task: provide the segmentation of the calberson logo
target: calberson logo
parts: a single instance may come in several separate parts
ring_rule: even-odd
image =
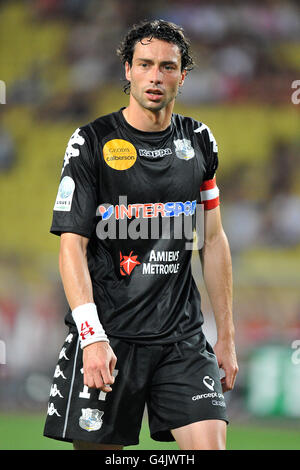
[[[114,139],[107,142],[104,146],[102,151],[104,160],[108,166],[115,170],[121,171],[126,170],[132,167],[136,161],[137,157],[137,153],[135,147],[129,142],[125,140],[121,139]]]

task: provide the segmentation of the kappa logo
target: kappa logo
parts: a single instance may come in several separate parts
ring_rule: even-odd
[[[70,344],[71,343],[73,338],[73,334],[71,333],[66,337],[65,342],[66,342]]]
[[[206,387],[212,391],[214,391],[214,387],[215,383],[213,379],[209,376],[205,376],[203,379],[204,386],[205,384],[206,386]]]
[[[58,412],[53,403],[49,403],[48,405],[48,409],[47,414],[50,416],[57,415],[55,416],[61,417],[61,416]]]
[[[59,389],[58,388],[56,384],[52,384],[51,386],[50,393],[50,397],[56,397],[57,395],[61,398],[63,398],[62,394],[61,394]]]
[[[153,150],[139,149],[139,155],[142,156],[154,159],[158,158],[162,158],[166,155],[170,155],[172,154],[172,150],[170,148],[167,148],[163,149]]]
[[[85,408],[87,409],[82,409],[82,414],[80,418],[79,419],[79,426],[83,429],[89,432],[94,431],[96,431],[100,429],[103,423],[102,417],[104,413],[104,412],[97,409]]]
[[[137,259],[137,255],[133,255],[133,251],[131,251],[129,255],[130,256],[123,256],[121,252],[120,253],[120,272],[122,276],[130,276],[133,270],[136,266],[141,264]]]
[[[78,128],[72,135],[70,139],[69,140],[65,153],[62,171],[62,174],[67,165],[69,164],[70,158],[74,157],[79,156],[80,152],[80,150],[79,149],[74,147],[74,145],[78,145],[81,146],[85,143],[85,139],[79,134],[81,130]]]
[[[54,373],[54,378],[57,378],[62,377],[63,379],[67,379],[66,378],[62,370],[61,370],[59,365],[57,365]]]
[[[59,360],[63,358],[68,361],[69,359],[66,355],[66,347],[63,347],[59,354]]]
[[[218,146],[216,141],[209,127],[203,123],[202,123],[199,128],[198,128],[193,132],[198,133],[202,133],[202,131],[206,130],[208,133],[210,142],[212,143],[213,147],[213,152],[218,152]]]

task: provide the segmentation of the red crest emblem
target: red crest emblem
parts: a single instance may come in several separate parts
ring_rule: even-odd
[[[136,266],[141,264],[137,259],[137,255],[133,255],[133,251],[131,251],[129,255],[130,256],[123,256],[121,252],[120,253],[120,271],[121,275],[126,276],[130,276],[133,270]]]

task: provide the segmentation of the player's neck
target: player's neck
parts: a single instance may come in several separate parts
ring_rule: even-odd
[[[139,130],[146,132],[158,132],[162,131],[166,129],[170,126],[171,120],[174,104],[172,103],[160,110],[155,112],[144,108],[132,100],[127,107],[123,111],[124,117],[129,124],[133,127]]]

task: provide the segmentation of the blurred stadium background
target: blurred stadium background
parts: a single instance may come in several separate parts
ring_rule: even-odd
[[[240,369],[235,389],[226,396],[231,423],[229,430],[229,449],[300,449],[300,293],[300,164],[299,105],[292,102],[292,82],[300,78],[300,2],[289,0],[229,1],[173,0],[142,2],[131,0],[38,0],[12,1],[1,0],[0,5],[0,78],[6,85],[6,104],[0,104],[0,197],[1,219],[0,269],[0,338],[6,364],[0,364],[0,449],[71,448],[41,436],[52,376],[60,347],[66,335],[63,320],[66,304],[58,272],[59,239],[49,234],[49,230],[65,147],[70,136],[77,127],[126,105],[127,99],[122,90],[124,74],[115,50],[127,27],[142,19],[162,18],[182,25],[191,41],[197,66],[189,75],[177,102],[176,111],[199,119],[211,127],[218,143],[220,163],[217,180],[220,190],[224,226],[231,246],[234,272],[234,311],[236,330],[236,344]],[[215,336],[210,306],[204,290],[198,256],[195,252],[193,264],[194,271],[203,299],[206,333],[213,344]],[[171,448],[150,441],[144,428],[139,448]]]

